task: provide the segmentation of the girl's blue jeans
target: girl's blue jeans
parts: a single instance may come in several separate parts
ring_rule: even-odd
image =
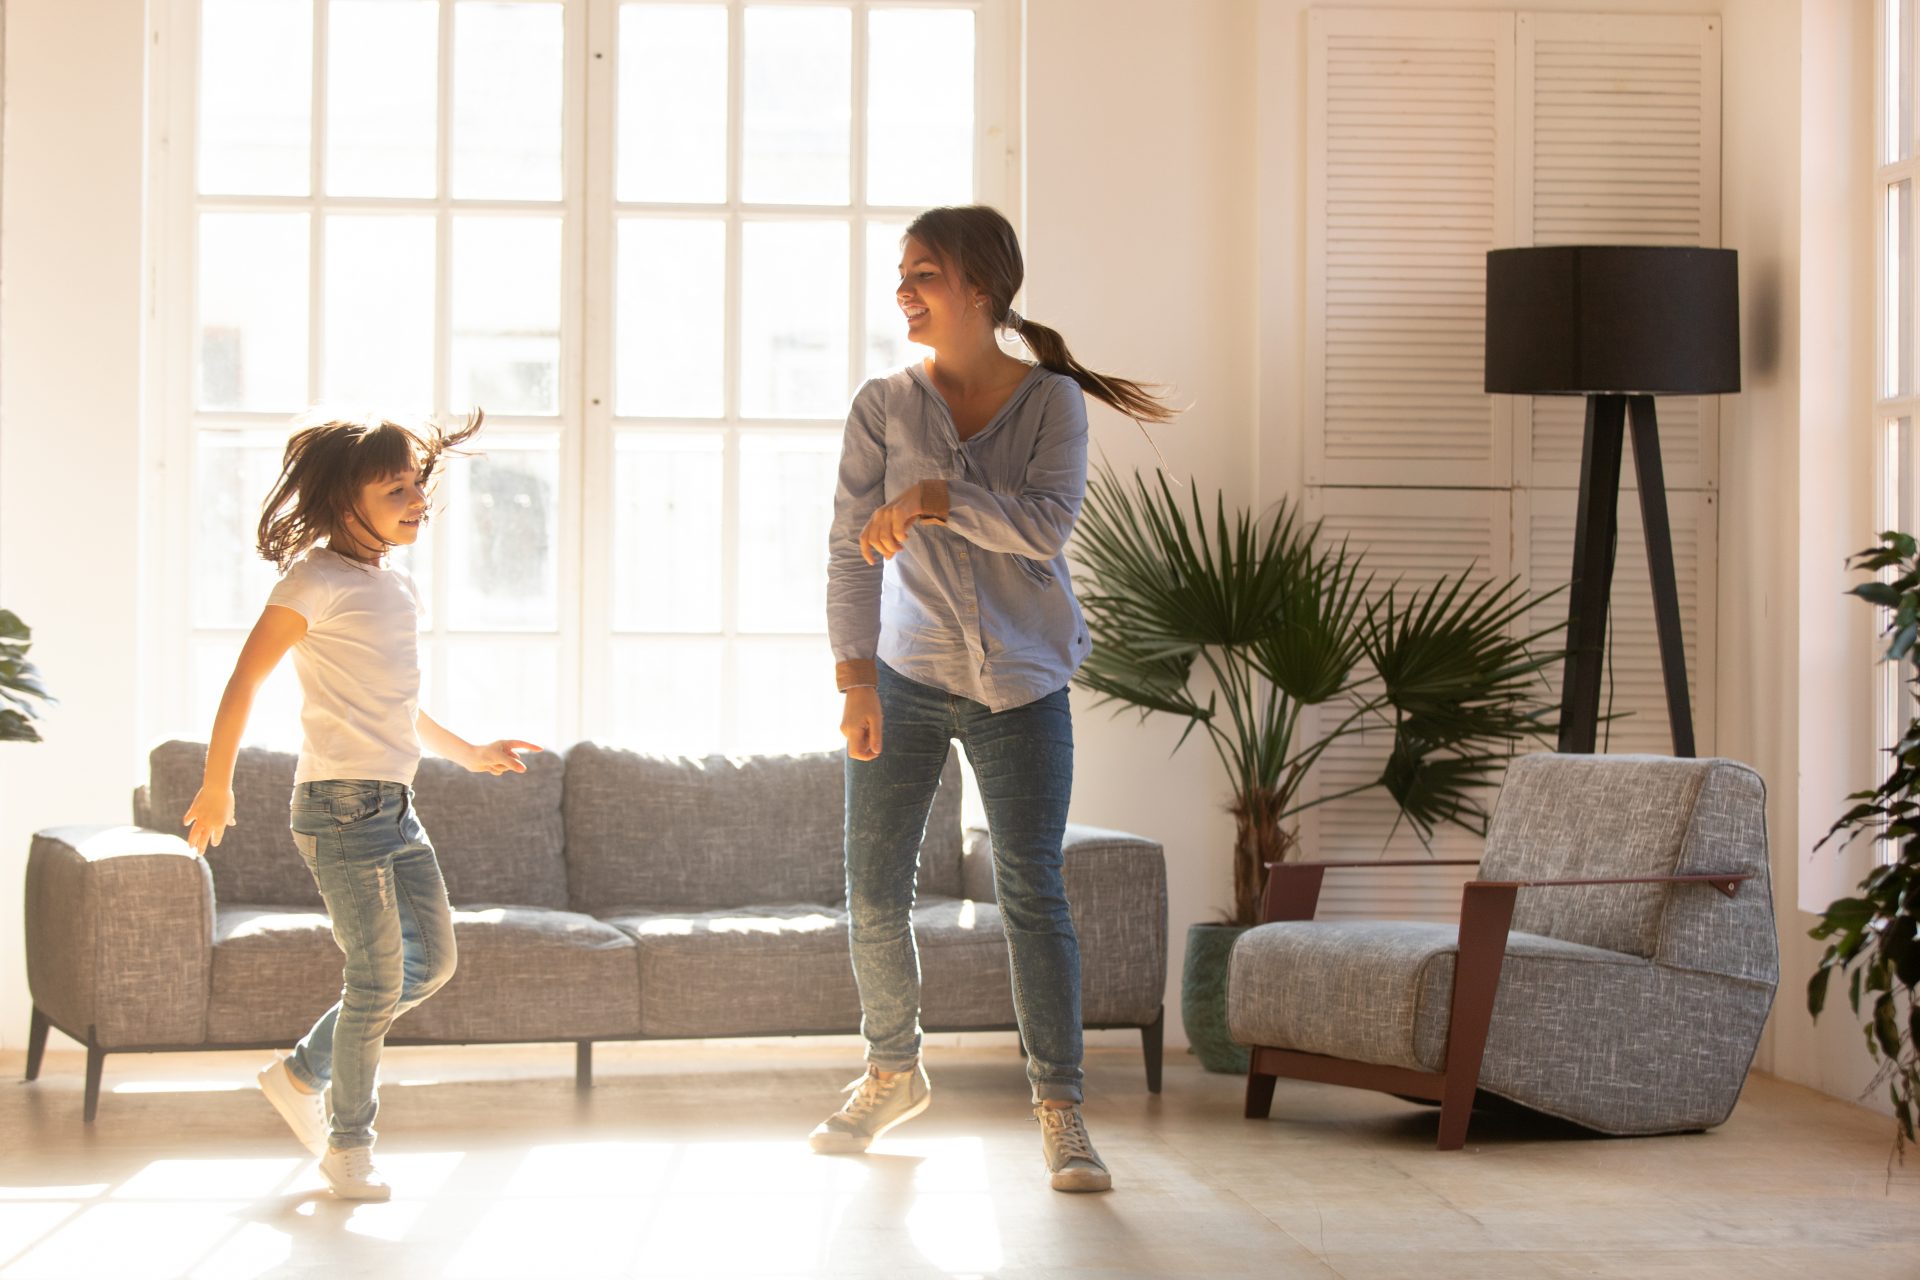
[[[995,713],[980,703],[917,683],[879,664],[878,691],[883,717],[881,754],[871,762],[847,758],[845,851],[852,962],[863,1008],[862,1027],[871,1064],[884,1071],[910,1070],[921,1053],[920,968],[910,922],[919,852],[951,739],[960,739],[978,780],[990,829],[998,903],[1010,951],[1014,1010],[1028,1053],[1028,1072],[1034,1100],[1081,1101],[1083,1083],[1079,951],[1064,889],[1062,847],[1072,783],[1073,741],[1069,695],[1065,687],[1025,706]]]
[[[377,1108],[376,1072],[387,1032],[395,1019],[433,994],[454,974],[457,956],[447,890],[429,838],[414,812],[411,788],[391,781],[329,780],[295,784],[289,814],[295,842],[314,876],[328,910],[335,940],[345,956],[341,999],[320,1017],[289,1058],[289,1070],[303,1083],[319,1091],[331,1084],[331,1145],[336,1148],[371,1147]]]

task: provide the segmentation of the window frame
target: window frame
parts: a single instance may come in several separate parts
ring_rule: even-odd
[[[140,725],[147,741],[164,732],[207,733],[213,708],[196,704],[191,674],[196,645],[209,637],[238,642],[245,630],[196,627],[191,608],[197,445],[201,430],[285,428],[288,415],[198,409],[198,221],[205,210],[302,210],[309,216],[307,378],[314,394],[321,391],[325,213],[332,211],[432,212],[436,218],[434,401],[449,414],[452,219],[458,215],[542,211],[562,219],[561,311],[558,402],[551,418],[489,413],[489,428],[558,436],[557,614],[551,631],[458,631],[459,642],[479,645],[531,634],[552,636],[557,651],[556,745],[610,733],[615,644],[625,635],[613,629],[613,461],[620,432],[712,430],[722,435],[723,630],[670,634],[677,640],[718,642],[728,674],[755,642],[822,636],[823,631],[779,635],[738,630],[740,440],[744,433],[837,429],[839,419],[746,419],[738,413],[741,321],[740,227],[751,220],[816,218],[847,222],[849,228],[848,387],[858,386],[866,342],[865,225],[870,218],[902,221],[916,209],[866,205],[867,14],[875,10],[970,8],[974,13],[974,200],[1000,207],[1020,227],[1021,173],[1017,139],[1018,39],[1013,0],[750,0],[754,6],[843,8],[852,12],[849,198],[847,205],[774,205],[740,199],[745,0],[529,0],[562,9],[561,197],[554,201],[455,199],[450,185],[455,0],[439,0],[437,192],[431,197],[343,197],[324,194],[328,0],[315,0],[308,195],[300,196],[203,196],[197,191],[200,0],[156,0],[150,18],[145,421],[143,425],[144,567]],[[614,412],[615,237],[621,216],[677,216],[726,220],[725,413],[714,419],[617,418]],[[692,3],[728,10],[728,200],[705,204],[615,203],[619,9],[635,4]],[[423,628],[423,707],[443,715],[451,654],[447,521],[434,528],[431,628]],[[731,678],[722,680],[723,732],[740,737]],[[457,724],[459,733],[521,732],[509,725]],[[831,663],[823,658],[820,680],[831,687]]]

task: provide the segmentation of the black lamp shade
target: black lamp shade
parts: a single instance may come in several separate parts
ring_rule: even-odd
[[[1485,391],[1492,393],[1539,395],[1610,394],[1694,395],[1738,392],[1740,385],[1737,266],[1734,250],[1667,246],[1559,246],[1491,250],[1487,256]]]

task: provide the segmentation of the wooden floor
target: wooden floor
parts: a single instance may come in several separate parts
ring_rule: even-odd
[[[602,1046],[596,1090],[575,1096],[568,1047],[389,1051],[378,1161],[398,1191],[390,1205],[339,1204],[251,1083],[258,1053],[110,1057],[99,1122],[80,1125],[80,1059],[51,1053],[39,1083],[20,1083],[21,1054],[0,1056],[0,1277],[289,1276],[497,1277],[682,1276],[801,1277],[1466,1277],[1920,1278],[1920,1158],[1889,1176],[1889,1125],[1885,1118],[1793,1085],[1755,1076],[1730,1123],[1710,1135],[1605,1140],[1512,1117],[1478,1119],[1465,1152],[1434,1151],[1436,1112],[1376,1095],[1281,1081],[1270,1122],[1240,1118],[1241,1080],[1206,1074],[1176,1055],[1159,1098],[1144,1092],[1137,1052],[1103,1048],[1090,1055],[1089,1125],[1118,1183],[1109,1196],[1066,1196],[1048,1191],[1014,1048],[932,1049],[933,1109],[862,1157],[813,1157],[803,1139],[859,1065],[851,1044],[814,1041],[742,1046]]]

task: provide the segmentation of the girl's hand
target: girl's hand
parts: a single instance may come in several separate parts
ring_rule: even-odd
[[[526,773],[526,766],[519,756],[519,752],[539,752],[544,749],[532,743],[516,740],[498,740],[474,748],[473,758],[465,766],[472,772],[486,772],[498,776],[506,772]]]
[[[922,483],[915,483],[894,500],[877,509],[863,529],[859,542],[861,554],[867,564],[875,563],[875,555],[889,559],[903,548],[915,525],[927,515]]]
[[[189,827],[188,841],[196,856],[203,856],[209,845],[219,846],[226,828],[235,824],[235,798],[231,789],[213,790],[203,786],[198,792],[183,817],[182,825]]]
[[[848,754],[856,760],[869,761],[881,755],[883,734],[883,713],[876,689],[871,686],[859,686],[846,690],[841,732],[848,742]]]

